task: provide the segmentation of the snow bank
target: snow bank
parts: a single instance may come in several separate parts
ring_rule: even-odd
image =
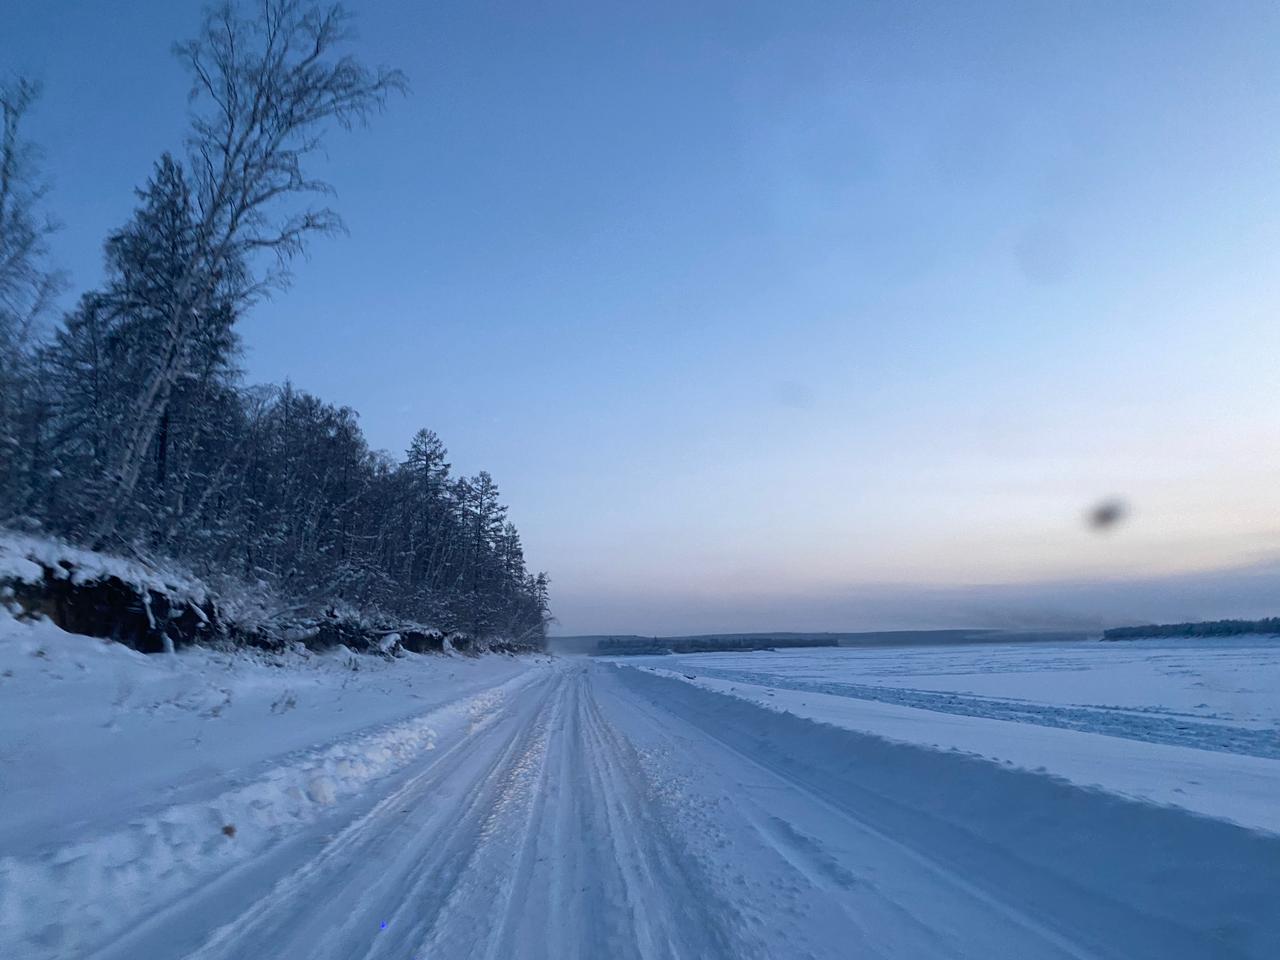
[[[678,671],[651,671],[715,692],[740,698],[763,708],[898,742],[957,752],[1023,770],[1060,777],[1078,786],[1105,790],[1130,799],[1170,806],[1280,835],[1280,760],[1200,750],[1176,745],[1146,743],[1091,733],[978,717],[948,715],[917,708],[806,691],[789,690],[700,676],[690,679]]]
[[[377,781],[401,771],[439,745],[463,740],[499,716],[510,694],[537,675],[532,658],[466,659],[407,655],[395,663],[342,650],[323,655],[194,649],[155,659],[114,644],[68,634],[47,622],[22,623],[0,610],[0,945],[0,957],[77,956],[131,919],[171,901],[193,886],[286,840]]]
[[[66,941],[60,919],[78,913],[77,934],[92,942],[111,935],[122,919],[165,903],[178,893],[275,843],[318,818],[328,808],[374,781],[402,768],[423,752],[434,749],[439,736],[478,731],[497,715],[507,689],[528,682],[523,678],[400,724],[298,757],[267,772],[263,777],[202,802],[176,805],[125,825],[110,834],[56,848],[32,858],[0,857],[0,916],[17,941],[45,944],[63,951],[78,945]]]

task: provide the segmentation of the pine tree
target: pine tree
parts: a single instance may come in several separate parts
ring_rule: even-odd
[[[202,573],[262,582],[287,602],[314,609],[334,604],[471,633],[479,641],[499,636],[537,644],[549,620],[546,577],[527,573],[520,537],[489,473],[453,479],[445,445],[430,429],[417,432],[400,462],[369,448],[354,410],[327,403],[292,386],[246,388],[240,381],[235,321],[274,279],[257,261],[257,253],[296,254],[309,234],[338,224],[327,209],[277,217],[275,203],[321,187],[302,175],[302,162],[316,147],[319,124],[359,120],[403,82],[395,72],[367,70],[348,58],[326,59],[342,36],[343,13],[305,8],[295,0],[262,0],[257,17],[245,19],[227,5],[210,13],[202,37],[181,50],[213,112],[194,121],[193,150],[187,165],[165,153],[138,192],[135,212],[105,243],[105,275],[101,288],[83,295],[51,336],[39,342],[28,335],[58,284],[43,262],[47,222],[36,216],[39,197],[17,125],[35,95],[29,84],[0,89],[5,128],[0,148],[0,522],[22,520],[73,539],[173,557]]]

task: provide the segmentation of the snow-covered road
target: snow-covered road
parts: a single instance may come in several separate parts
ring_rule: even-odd
[[[631,666],[569,659],[539,666],[424,715],[433,733],[414,752],[358,789],[337,792],[238,856],[219,852],[212,873],[170,871],[128,897],[129,871],[116,874],[113,914],[81,930],[76,915],[15,918],[17,898],[0,915],[0,945],[5,956],[241,960],[268,958],[419,960],[430,958],[734,958],[746,957],[1215,958],[1280,956],[1280,838],[957,754],[914,747],[811,721]],[[17,887],[25,864],[14,862],[2,880]]]
[[[345,958],[507,957],[713,957],[738,955],[731,913],[723,910],[697,864],[665,822],[635,749],[604,715],[597,672],[581,664],[547,670],[478,710],[468,725],[445,734],[415,763],[266,854],[239,865],[212,884],[179,898],[91,955],[103,958],[186,956],[203,959],[274,957]]]

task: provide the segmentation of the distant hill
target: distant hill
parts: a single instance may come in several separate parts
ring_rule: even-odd
[[[630,635],[586,635],[549,638],[549,647],[554,651],[567,654],[634,655],[846,646],[912,646],[981,643],[1082,640],[1097,635],[1082,632],[1006,631],[987,629],[944,629],[940,630],[912,630],[810,633],[800,632],[772,632],[698,635],[669,637]]]
[[[1155,624],[1114,628],[1104,631],[1102,639],[1110,641],[1149,638],[1184,637],[1220,637],[1250,634],[1280,634],[1280,616],[1256,620],[1226,620],[1169,624]]]

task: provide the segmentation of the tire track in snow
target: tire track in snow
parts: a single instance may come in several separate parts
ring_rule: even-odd
[[[472,738],[464,740],[342,832],[323,851],[277,883],[271,893],[217,932],[190,960],[226,960],[264,956],[304,956],[309,958],[410,957],[439,915],[453,885],[476,850],[495,801],[510,786],[513,767],[539,733],[534,721],[557,687],[557,679],[521,690],[512,710]]]
[[[485,717],[474,733],[434,752],[356,817],[286,864],[252,901],[213,922],[203,915],[200,891],[192,892],[173,923],[216,923],[195,949],[174,953],[195,960],[249,960],[261,957],[306,957],[310,960],[406,960],[453,957],[644,960],[692,957],[721,960],[751,956],[726,924],[734,911],[718,899],[664,823],[657,819],[634,748],[613,728],[596,701],[593,678],[579,666],[568,665],[514,692],[501,713]],[[137,943],[104,952],[100,960],[136,955]]]
[[[723,924],[733,911],[713,897],[663,824],[654,819],[639,766],[629,744],[617,735],[599,710],[589,672],[578,667],[563,678],[554,697],[540,769],[526,780],[527,807],[504,810],[476,854],[418,954],[433,957],[609,958],[613,960],[665,960],[672,957],[737,958],[746,955]]]
[[[716,896],[660,817],[650,798],[634,748],[603,717],[594,689],[583,673],[586,753],[593,758],[599,791],[596,806],[603,806],[607,835],[612,842],[614,857],[623,868],[625,891],[636,926],[634,940],[642,957],[741,957],[749,950],[728,927],[735,914],[730,903]],[[654,903],[653,891],[662,891],[662,898]]]

